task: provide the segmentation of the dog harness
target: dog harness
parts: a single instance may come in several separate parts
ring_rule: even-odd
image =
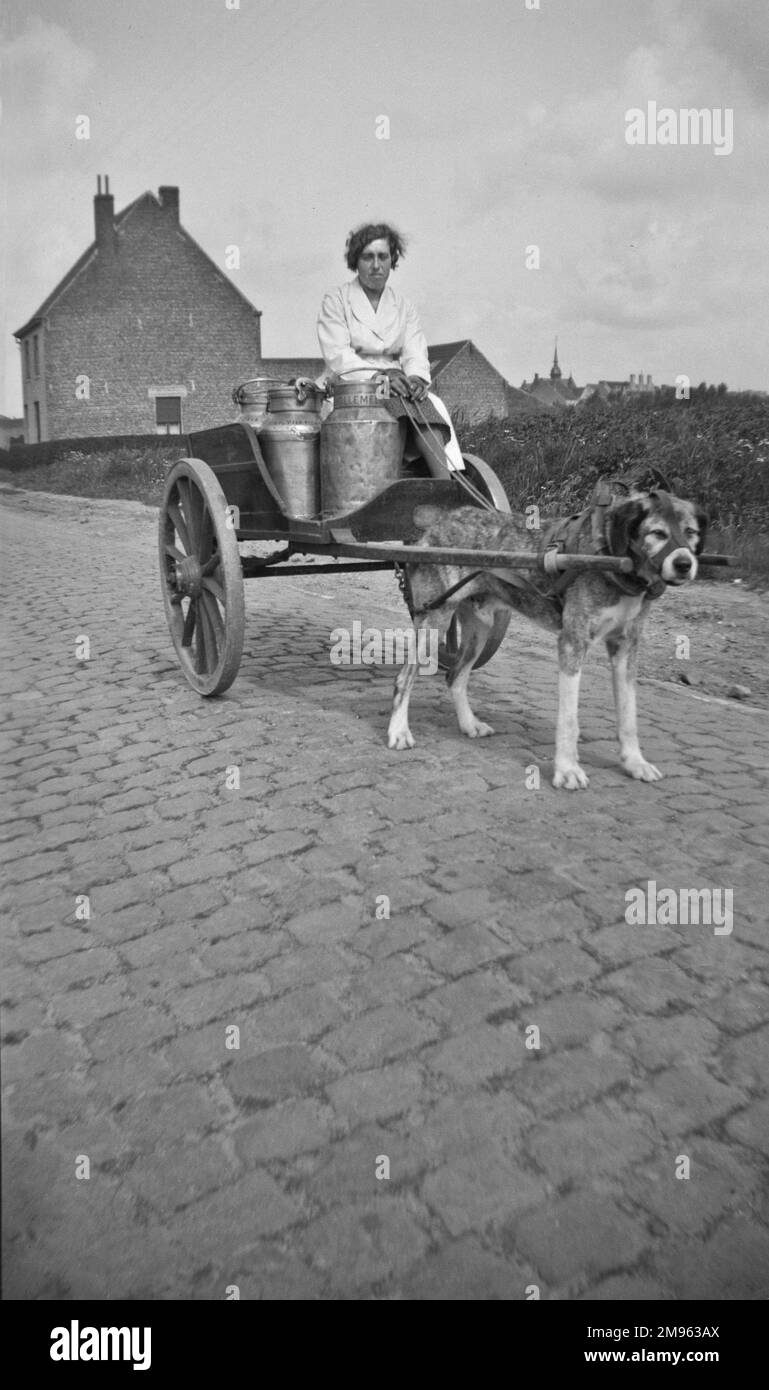
[[[554,584],[551,591],[554,596],[562,595],[579,571],[558,571],[553,562],[557,554],[612,555],[609,534],[610,511],[613,499],[601,500],[605,493],[599,483],[592,505],[550,528],[545,533],[543,559],[545,573],[553,576]],[[688,546],[677,522],[669,493],[658,489],[648,494],[663,514],[671,532],[670,538],[653,557],[649,557],[638,540],[629,541],[626,553],[634,562],[634,572],[630,574],[613,571],[602,572],[602,577],[626,594],[636,596],[643,594],[647,599],[656,599],[664,593],[666,585],[660,574],[664,560],[675,551]]]
[[[523,589],[548,603],[561,620],[568,587],[581,572],[578,568],[560,571],[554,561],[559,554],[578,555],[613,555],[610,540],[610,513],[617,494],[606,480],[599,480],[589,506],[545,530],[542,556],[544,572],[551,582],[546,590],[522,573],[498,583]],[[654,557],[649,557],[637,539],[630,541],[624,553],[635,562],[632,574],[615,571],[602,571],[601,576],[625,594],[653,599],[660,598],[667,586],[660,573],[665,559],[676,550],[689,547],[677,521],[669,492],[658,487],[647,494],[658,506],[671,531],[670,538]],[[476,570],[463,577],[437,598],[411,615],[417,617],[441,606],[460,589],[484,572]]]

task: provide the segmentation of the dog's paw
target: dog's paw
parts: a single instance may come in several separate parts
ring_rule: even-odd
[[[415,748],[415,740],[409,729],[407,729],[388,734],[388,748],[398,751]]]
[[[663,775],[659,769],[641,757],[632,761],[628,760],[623,762],[623,766],[628,775],[637,780],[648,782],[652,782],[661,779]]]
[[[586,789],[589,785],[589,780],[586,774],[577,763],[569,767],[556,770],[552,780],[553,786],[557,789],[575,790],[580,789]]]
[[[489,736],[494,734],[494,729],[489,725],[473,717],[472,722],[461,726],[463,732],[470,738],[480,738]]]

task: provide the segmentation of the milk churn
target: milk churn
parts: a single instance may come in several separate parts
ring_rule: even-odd
[[[249,380],[234,388],[232,395],[233,402],[240,408],[239,421],[248,423],[258,430],[261,426],[267,413],[270,387],[274,383],[272,378],[261,377]]]
[[[269,394],[269,409],[258,432],[259,443],[268,469],[277,488],[284,500],[288,514],[298,518],[316,517],[320,512],[320,402],[323,394],[312,384],[301,383],[294,385],[282,384],[271,388]]]
[[[333,411],[322,423],[320,448],[321,488],[323,515],[327,517],[345,513],[360,507],[400,476],[406,432],[406,420],[393,418],[384,404],[381,392],[374,381],[336,383],[333,388]]]

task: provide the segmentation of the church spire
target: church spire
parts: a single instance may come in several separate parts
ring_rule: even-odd
[[[550,378],[554,381],[562,378],[562,373],[558,363],[557,344],[557,336],[555,342],[554,358],[552,367],[550,373]]]

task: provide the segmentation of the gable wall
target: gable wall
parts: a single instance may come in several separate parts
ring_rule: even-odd
[[[461,410],[471,422],[483,419],[490,415],[504,417],[508,414],[505,380],[471,344],[466,344],[438,376],[434,388],[436,392],[444,401],[451,414]]]
[[[156,409],[147,389],[184,386],[188,394],[182,400],[182,430],[195,430],[223,423],[238,416],[229,394],[236,383],[255,374],[260,354],[259,318],[232,286],[184,236],[172,214],[148,199],[132,212],[117,237],[114,258],[97,254],[49,313],[45,336],[47,429],[44,439],[154,431]],[[90,399],[76,398],[76,378],[84,374],[90,379]]]

